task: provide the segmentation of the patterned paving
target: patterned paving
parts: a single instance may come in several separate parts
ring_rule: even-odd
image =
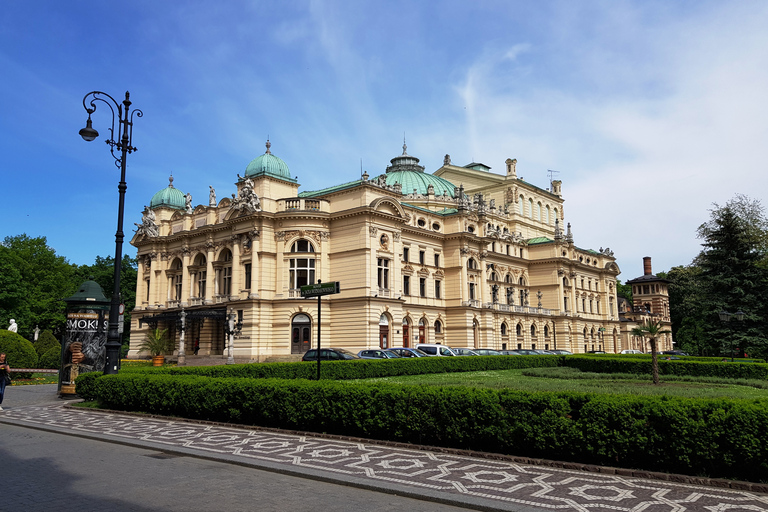
[[[256,465],[260,462],[298,470],[319,470],[341,481],[353,477],[386,490],[388,483],[406,486],[416,493],[423,492],[449,499],[460,496],[480,498],[497,504],[499,509],[507,510],[528,507],[552,510],[654,512],[671,511],[768,511],[768,494],[595,473],[521,464],[434,452],[253,429],[72,409],[57,405],[16,407],[0,415],[0,422],[21,422],[113,439],[140,446],[144,443],[163,446],[172,452],[174,447],[209,454],[227,455]]]

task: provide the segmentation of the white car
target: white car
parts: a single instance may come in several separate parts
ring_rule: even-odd
[[[623,350],[619,353],[624,354],[642,354],[643,352],[639,351],[641,350],[631,349],[625,349],[627,350]]]
[[[424,352],[430,356],[457,356],[449,347],[443,345],[437,344],[417,344],[416,348]]]

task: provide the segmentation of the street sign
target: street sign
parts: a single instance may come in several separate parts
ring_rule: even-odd
[[[300,289],[301,297],[306,298],[323,296],[324,295],[335,294],[340,292],[339,282],[328,282],[326,283],[320,283],[303,286]]]

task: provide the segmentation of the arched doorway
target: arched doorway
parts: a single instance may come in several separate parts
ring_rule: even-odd
[[[408,348],[410,347],[410,323],[407,317],[404,317],[402,322],[403,338],[403,347]]]
[[[380,317],[379,328],[379,340],[380,348],[384,349],[389,348],[389,320],[386,314],[382,314]]]
[[[426,331],[427,331],[425,318],[422,317],[419,321],[418,338],[418,343],[427,343],[426,338]]]
[[[310,349],[311,343],[311,320],[307,314],[298,314],[293,317],[291,327],[291,354],[300,354],[305,352]]]

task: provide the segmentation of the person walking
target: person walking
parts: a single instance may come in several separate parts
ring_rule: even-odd
[[[0,353],[0,411],[3,411],[2,404],[4,396],[5,389],[7,384],[10,384],[10,368],[7,362],[6,355],[5,353]]]

